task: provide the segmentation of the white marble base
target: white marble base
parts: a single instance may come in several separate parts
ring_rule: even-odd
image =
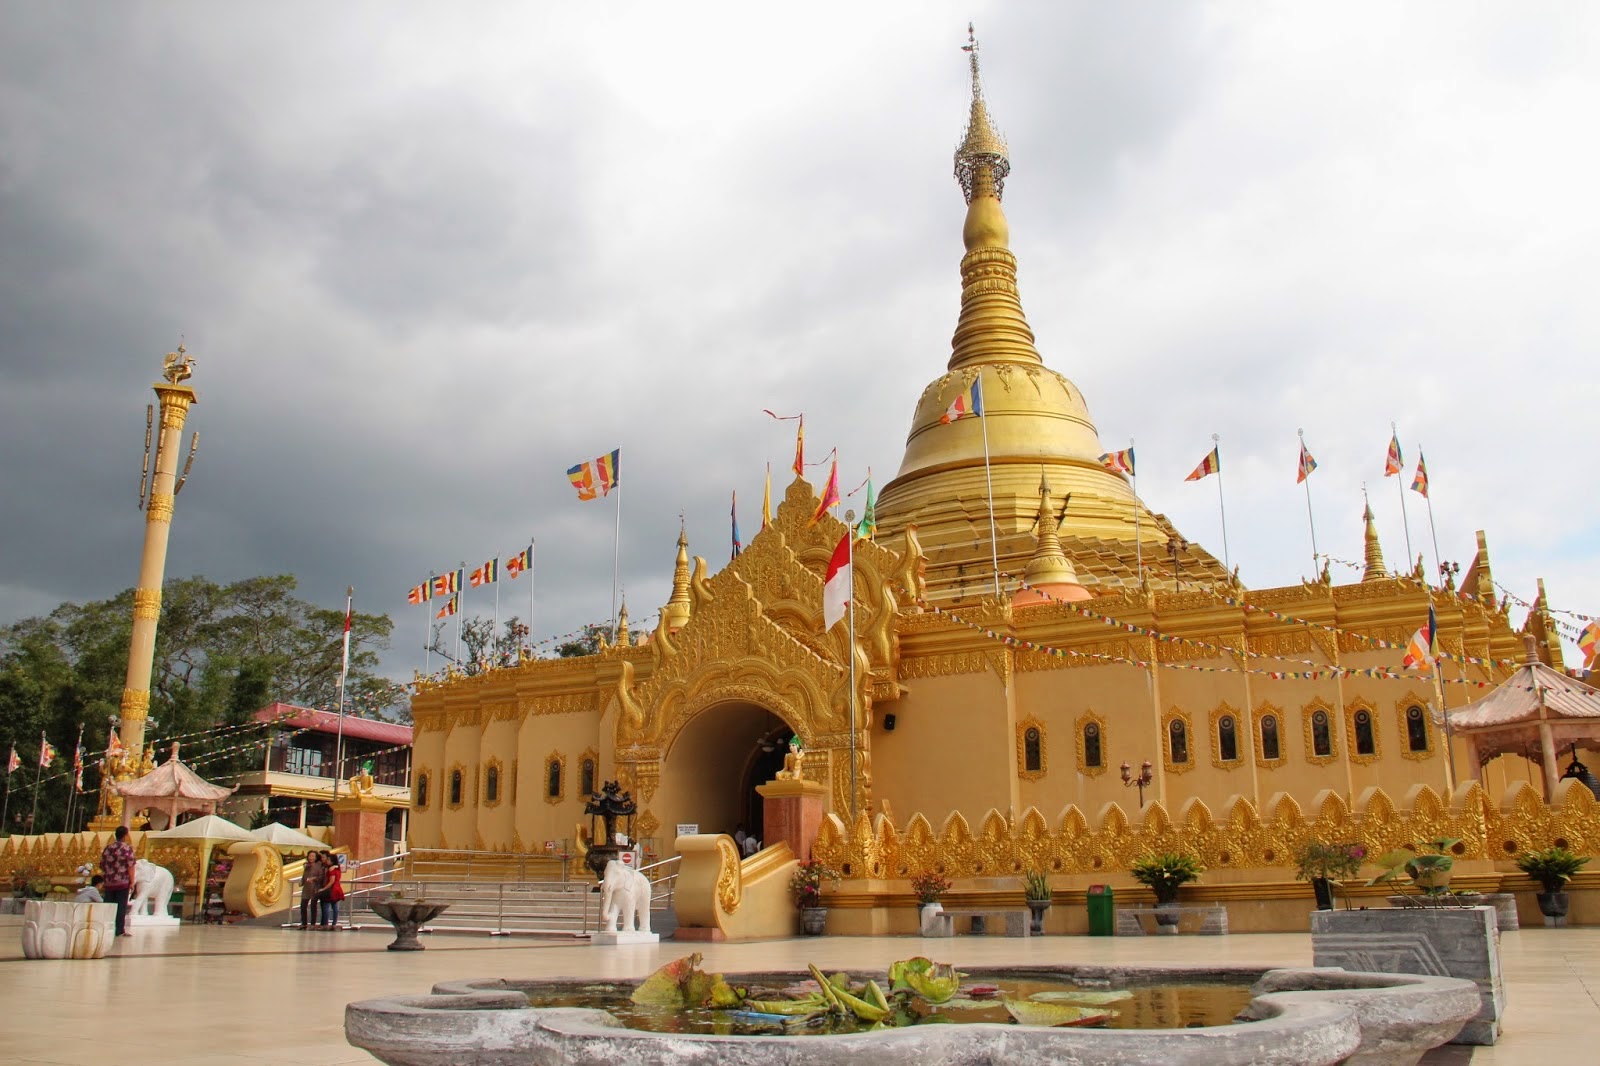
[[[590,943],[595,946],[604,945],[608,946],[634,944],[655,944],[660,942],[660,935],[652,932],[631,932],[596,932],[591,934]]]
[[[22,929],[22,945],[24,956],[30,959],[97,959],[105,956],[114,942],[115,904],[28,900],[25,906],[25,919]]]
[[[128,914],[125,925],[130,929],[148,928],[153,929],[177,929],[182,925],[179,918],[164,915]]]

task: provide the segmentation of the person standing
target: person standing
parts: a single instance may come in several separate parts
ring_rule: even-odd
[[[323,921],[327,929],[332,930],[338,927],[339,904],[346,897],[342,884],[342,866],[340,857],[331,852],[324,852],[327,875],[322,895],[323,903]]]
[[[132,889],[136,861],[133,849],[128,842],[129,830],[127,826],[120,826],[116,829],[114,839],[103,850],[100,860],[101,871],[103,879],[102,891],[105,901],[116,904],[115,936],[131,935],[126,930],[130,894]]]
[[[302,931],[308,929],[308,910],[310,917],[309,921],[314,923],[320,920],[320,906],[321,894],[326,878],[326,869],[323,865],[320,852],[313,851],[307,854],[302,878],[300,912],[301,921],[299,927]]]

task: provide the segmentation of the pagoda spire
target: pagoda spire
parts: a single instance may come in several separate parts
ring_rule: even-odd
[[[1025,569],[1024,578],[1030,587],[1079,584],[1074,566],[1064,553],[1059,535],[1059,522],[1047,477],[1041,470],[1040,497],[1035,530],[1036,544],[1034,552]]]
[[[960,315],[952,340],[951,370],[983,363],[1018,363],[1042,365],[1033,334],[1025,318],[1016,281],[1016,259],[1009,249],[1009,227],[1001,204],[1004,182],[1010,170],[1007,145],[989,116],[980,78],[978,44],[969,22],[969,41],[963,48],[969,59],[972,97],[966,129],[954,155],[954,173],[969,207],[962,232],[966,253],[961,262],[962,291]]]
[[[1381,580],[1386,576],[1386,569],[1381,546],[1375,524],[1374,515],[1367,500],[1364,511],[1365,531],[1365,566],[1362,579],[1363,583]],[[1365,501],[1365,489],[1363,489]]]
[[[689,621],[692,610],[692,601],[690,595],[690,570],[685,526],[680,521],[680,535],[678,539],[672,590],[668,603],[661,613],[670,633],[679,630]]]
[[[629,617],[624,594],[618,616],[617,639],[616,643],[618,647],[627,647],[632,643],[629,625]]]

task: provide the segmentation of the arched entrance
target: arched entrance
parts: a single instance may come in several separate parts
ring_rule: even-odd
[[[683,727],[662,760],[661,794],[671,799],[667,810],[673,822],[698,824],[700,832],[733,834],[740,824],[764,841],[761,798],[754,788],[769,781],[782,769],[788,741],[795,731],[783,718],[766,708],[748,701],[728,701],[708,708]]]

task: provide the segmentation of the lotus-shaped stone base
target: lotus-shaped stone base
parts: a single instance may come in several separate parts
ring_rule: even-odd
[[[115,904],[28,900],[24,911],[25,919],[22,931],[23,956],[32,959],[96,959],[104,957],[114,942]]]
[[[396,939],[386,947],[391,951],[417,951],[426,949],[417,936],[419,928],[429,922],[448,909],[449,904],[433,902],[422,899],[410,899],[392,898],[387,900],[375,901],[370,905],[373,912],[395,927]]]

